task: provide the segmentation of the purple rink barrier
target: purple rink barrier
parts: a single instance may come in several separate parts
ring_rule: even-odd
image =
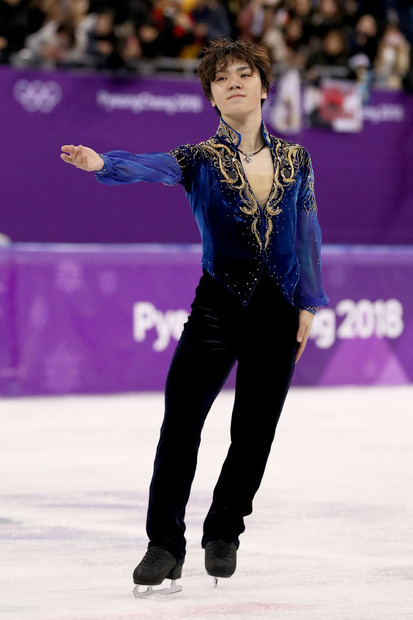
[[[89,246],[18,244],[0,250],[0,395],[18,395],[96,393],[162,390],[173,350],[187,316],[197,283],[201,274],[199,246]],[[409,383],[413,380],[413,312],[413,248],[372,247],[368,248],[325,247],[323,254],[323,282],[331,303],[317,314],[306,352],[296,367],[294,385],[329,386],[350,384],[363,385],[397,385]],[[234,379],[232,374],[227,386],[232,388]]]
[[[0,94],[1,98],[0,135],[5,156],[2,160],[2,199],[0,207],[0,230],[16,242],[93,243],[199,243],[199,235],[182,188],[148,184],[110,188],[97,184],[91,174],[82,173],[60,161],[60,145],[71,143],[88,145],[101,152],[118,149],[140,152],[167,151],[183,143],[195,143],[214,135],[218,122],[216,114],[205,98],[197,80],[81,75],[55,71],[31,71],[0,67]],[[324,242],[331,244],[413,244],[413,95],[395,92],[374,92],[363,111],[363,130],[354,134],[338,134],[326,129],[303,128],[299,133],[281,136],[304,145],[310,151],[315,169],[316,191]],[[276,94],[274,90],[262,110],[269,129],[276,134],[270,123]]]

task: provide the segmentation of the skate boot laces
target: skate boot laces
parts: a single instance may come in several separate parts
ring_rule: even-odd
[[[210,540],[205,547],[205,566],[207,573],[216,578],[220,577],[225,578],[231,577],[234,573],[236,569],[236,563],[237,547],[235,543],[220,540],[216,541]]]

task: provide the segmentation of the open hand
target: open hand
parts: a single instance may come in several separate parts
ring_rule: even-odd
[[[102,169],[104,165],[103,159],[92,149],[81,145],[77,146],[71,145],[66,145],[61,147],[63,152],[61,155],[62,160],[77,167],[78,168],[87,171],[97,171]]]

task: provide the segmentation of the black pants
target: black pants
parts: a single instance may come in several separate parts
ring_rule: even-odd
[[[253,498],[260,485],[277,425],[293,373],[297,348],[298,311],[286,301],[264,271],[246,308],[236,297],[206,273],[201,278],[191,312],[173,357],[167,379],[165,394],[165,414],[156,455],[150,493],[147,521],[147,531],[150,543],[167,549],[179,560],[185,556],[185,510],[195,472],[202,428],[210,408],[225,382],[234,364],[238,362],[234,405],[231,424],[231,444],[213,495],[213,501],[204,524],[203,547],[210,539],[232,541],[239,545],[239,535],[245,530],[243,517],[251,513]]]

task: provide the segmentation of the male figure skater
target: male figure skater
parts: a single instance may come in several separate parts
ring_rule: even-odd
[[[206,50],[199,67],[199,75],[205,95],[219,113],[220,121],[216,135],[200,144],[180,146],[168,153],[133,154],[123,151],[114,151],[100,155],[87,147],[68,145],[62,147],[64,161],[84,170],[95,172],[98,181],[111,185],[144,181],[183,185],[201,233],[203,273],[187,321],[171,362],[165,389],[165,414],[155,459],[147,517],[148,550],[134,572],[135,584],[151,586],[160,584],[166,578],[179,579],[185,557],[185,510],[195,472],[202,428],[211,406],[226,380],[234,364],[238,363],[231,426],[231,444],[213,493],[213,500],[204,523],[202,542],[207,573],[215,577],[230,577],[235,571],[239,536],[245,530],[244,517],[252,512],[253,498],[260,485],[280,415],[290,384],[295,364],[304,351],[316,310],[329,302],[321,286],[320,246],[321,236],[317,216],[312,165],[308,152],[302,147],[270,135],[262,121],[261,108],[270,86],[270,63],[265,48],[242,41],[220,40],[212,43]]]

